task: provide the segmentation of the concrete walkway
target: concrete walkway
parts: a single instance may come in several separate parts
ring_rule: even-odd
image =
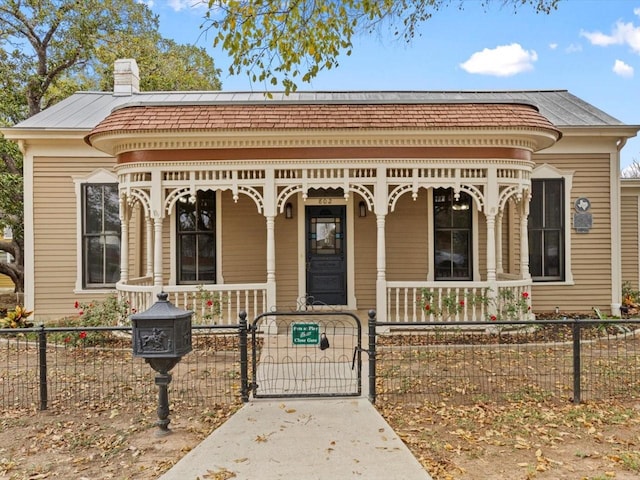
[[[432,480],[392,429],[365,397],[333,399],[301,399],[253,400],[245,405],[225,423],[163,475],[159,480],[191,480],[211,478],[232,478],[236,480],[334,480],[351,479],[384,480]]]

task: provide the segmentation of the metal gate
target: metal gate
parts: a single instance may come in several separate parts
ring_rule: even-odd
[[[361,322],[357,316],[349,312],[327,311],[301,311],[299,312],[272,312],[262,314],[255,318],[250,328],[252,335],[252,380],[249,387],[255,398],[360,396],[361,392],[362,367],[361,356]]]

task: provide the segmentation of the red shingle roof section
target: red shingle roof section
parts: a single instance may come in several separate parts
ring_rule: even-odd
[[[256,105],[252,104],[236,105],[191,105],[131,106],[116,110],[95,127],[88,138],[97,134],[123,132],[177,131],[224,130],[309,129],[429,129],[458,128],[531,128],[557,131],[554,125],[532,106],[523,104],[475,103],[452,103],[446,104],[324,104]]]

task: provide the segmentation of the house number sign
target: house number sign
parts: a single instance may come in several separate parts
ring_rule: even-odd
[[[590,200],[585,197],[579,197],[574,203],[574,207],[575,211],[573,219],[574,228],[577,233],[588,233],[593,224],[593,219],[592,214],[588,212],[591,206]]]

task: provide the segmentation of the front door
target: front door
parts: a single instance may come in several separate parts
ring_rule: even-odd
[[[342,205],[329,206],[306,206],[306,292],[309,303],[321,303],[331,305],[347,305],[347,288],[345,223],[346,207]]]

